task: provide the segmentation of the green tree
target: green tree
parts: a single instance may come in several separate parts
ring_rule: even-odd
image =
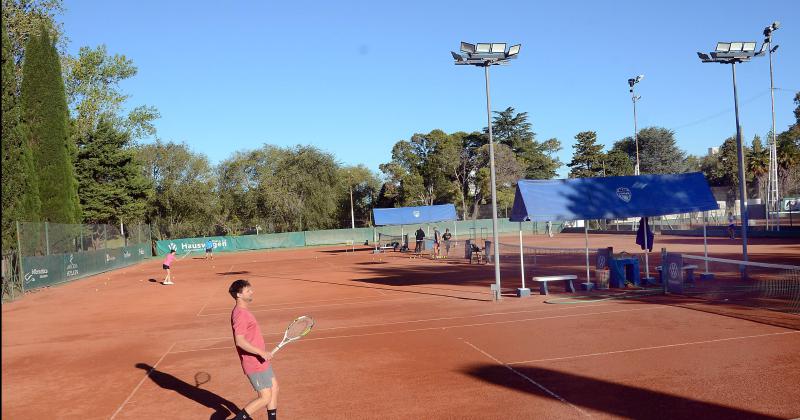
[[[579,178],[603,176],[603,165],[604,153],[602,152],[603,146],[596,143],[597,139],[595,131],[586,131],[578,133],[575,137],[577,143],[573,145],[574,152],[572,160],[568,165],[571,169],[569,175],[570,178]]]
[[[22,95],[23,119],[27,127],[28,140],[33,152],[35,167],[38,172],[38,186],[41,199],[41,215],[44,220],[59,223],[77,223],[80,219],[80,210],[77,192],[77,182],[74,175],[73,164],[75,148],[68,136],[68,113],[60,64],[55,47],[46,28],[42,26],[39,36],[31,36],[25,51],[25,57],[23,70]]]
[[[66,51],[67,39],[64,35],[63,24],[55,20],[55,16],[64,12],[64,8],[61,0],[2,0],[2,21],[7,29],[10,45],[10,51],[15,68],[15,75],[18,86],[21,82],[24,52],[30,37],[37,34],[41,27],[48,28],[53,38],[57,40],[56,44],[62,55]]]
[[[147,203],[152,189],[150,183],[144,176],[141,164],[135,158],[135,152],[130,146],[130,138],[127,133],[118,131],[109,120],[101,119],[96,128],[78,143],[78,159],[76,165],[76,173],[78,180],[82,211],[85,223],[107,224],[143,222],[147,207]]]
[[[135,76],[138,70],[131,60],[122,55],[108,56],[106,45],[100,45],[94,49],[81,46],[78,57],[65,57],[66,92],[75,118],[75,128],[74,133],[77,138],[85,137],[95,129],[101,118],[111,122],[117,130],[126,132],[133,139],[154,135],[156,130],[151,122],[161,116],[155,108],[147,106],[136,107],[125,115],[122,108],[129,96],[122,93],[119,87],[120,82]]]
[[[524,112],[516,113],[514,107],[509,107],[502,111],[494,111],[495,116],[492,125],[493,139],[499,143],[504,144],[510,148],[525,169],[525,178],[534,179],[549,179],[554,177],[561,164],[554,155],[562,147],[557,139],[553,138],[541,143],[535,140],[535,133],[531,131],[532,126],[528,121],[528,114]],[[488,128],[483,131],[488,134]]]
[[[639,131],[637,136],[638,140],[640,169],[641,174],[658,174],[681,173],[685,171],[685,153],[677,146],[673,131],[665,128],[657,127],[648,127]],[[619,150],[625,152],[635,165],[636,151],[632,137],[627,137],[616,142],[611,150]],[[634,174],[632,169],[629,174]]]
[[[748,185],[753,192],[755,196],[767,199],[761,195],[765,190],[769,165],[770,154],[768,148],[763,147],[760,137],[757,135],[753,138],[751,150],[747,158],[745,167],[748,180]]]
[[[495,144],[494,149],[497,202],[498,209],[512,207],[515,189],[518,180],[524,176],[525,168],[519,161],[510,147],[504,144]],[[487,144],[480,147],[478,151],[478,170],[475,178],[474,187],[473,218],[477,218],[479,213],[479,204],[491,204],[491,181],[489,145]]]
[[[2,30],[2,210],[2,238],[3,250],[16,246],[15,221],[37,221],[39,216],[40,204],[31,151],[25,136],[25,129],[21,121],[21,107],[17,93],[14,63],[9,41],[4,24]]]
[[[215,173],[206,156],[192,152],[186,144],[169,142],[165,143],[157,139],[154,143],[136,147],[136,159],[142,163],[145,176],[153,186],[154,192],[150,197],[146,219],[153,228],[157,239],[162,239],[211,235],[216,234],[215,216],[218,212],[219,201],[216,192],[217,185]]]
[[[351,166],[339,168],[339,174],[337,177],[340,181],[338,195],[340,197],[339,206],[339,222],[341,227],[350,227],[352,223],[350,210],[352,205],[350,199],[352,194],[352,200],[353,214],[355,221],[357,227],[364,226],[372,226],[372,210],[374,207],[378,192],[381,186],[379,177],[363,165]]]

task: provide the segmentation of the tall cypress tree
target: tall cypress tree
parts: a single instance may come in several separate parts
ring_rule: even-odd
[[[571,169],[569,176],[571,178],[578,178],[602,176],[604,153],[602,152],[603,146],[596,144],[596,134],[593,130],[579,133],[574,137],[578,142],[572,146],[575,149],[572,160],[568,165]]]
[[[77,192],[77,181],[74,176],[73,157],[75,146],[71,143],[68,133],[68,110],[58,54],[46,28],[42,25],[39,35],[31,36],[25,50],[21,95],[22,101],[23,120],[27,128],[27,137],[32,150],[38,180],[39,194],[41,198],[41,215],[43,220],[58,223],[77,223],[80,218],[80,210]]]
[[[25,140],[25,128],[21,121],[21,107],[17,93],[17,87],[13,55],[4,24],[2,30],[2,210],[2,246],[4,250],[15,246],[15,221],[37,221],[39,216],[40,204],[31,151],[28,144]]]

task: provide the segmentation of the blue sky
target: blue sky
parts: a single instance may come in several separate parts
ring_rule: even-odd
[[[283,1],[66,1],[62,20],[72,55],[82,46],[106,45],[110,54],[124,54],[136,64],[139,73],[120,88],[130,96],[127,106],[152,105],[162,113],[156,124],[159,138],[185,143],[217,164],[239,150],[254,150],[265,143],[284,146],[309,143],[333,154],[342,164],[364,164],[377,172],[379,164],[390,161],[393,143],[439,128],[447,132],[480,130],[487,124],[483,69],[469,66],[454,66],[449,51],[458,49],[459,41],[522,43],[522,52],[510,66],[491,68],[491,102],[493,111],[511,107],[528,114],[538,141],[558,137],[564,148],[558,155],[565,164],[571,159],[575,133],[596,130],[599,142],[609,147],[617,140],[633,134],[633,115],[627,79],[640,73],[646,77],[636,88],[642,98],[637,107],[639,128],[656,125],[675,130],[679,147],[700,156],[735,132],[731,66],[700,63],[695,51],[711,52],[718,41],[763,41],[762,29],[775,20],[782,22],[773,39],[780,47],[774,57],[776,125],[779,133],[794,121],[792,97],[800,87],[800,2],[795,0],[753,1],[573,1],[551,2],[493,1]],[[741,124],[748,143],[756,133],[764,137],[771,127],[768,58],[762,57],[737,66]]]

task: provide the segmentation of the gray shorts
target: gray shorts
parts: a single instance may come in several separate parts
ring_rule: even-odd
[[[274,375],[271,365],[267,370],[260,372],[249,374],[247,376],[251,383],[251,384],[256,391],[259,391],[263,389],[272,387],[272,379]]]

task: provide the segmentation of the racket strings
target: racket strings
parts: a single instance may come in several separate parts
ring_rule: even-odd
[[[287,339],[299,338],[304,336],[308,334],[311,330],[314,324],[312,319],[306,317],[295,320],[288,328],[286,335]]]

